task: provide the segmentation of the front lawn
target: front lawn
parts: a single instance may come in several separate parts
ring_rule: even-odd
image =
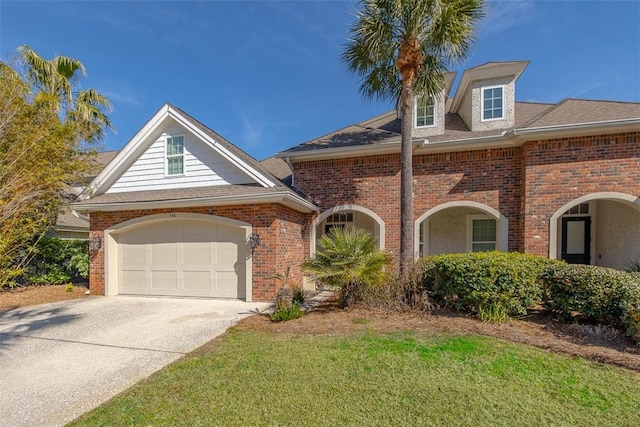
[[[173,364],[72,424],[89,426],[168,425],[202,426],[295,425],[408,425],[601,426],[640,426],[640,373],[625,369],[601,365],[552,353],[536,348],[475,335],[450,335],[422,336],[411,330],[392,334],[369,332],[346,335],[287,335],[232,327],[224,339]]]

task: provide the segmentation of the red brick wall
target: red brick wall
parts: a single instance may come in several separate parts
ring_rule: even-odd
[[[287,265],[292,265],[292,274],[295,280],[301,280],[299,265],[308,253],[308,236],[305,244],[302,230],[310,220],[310,216],[299,213],[289,208],[274,204],[258,204],[254,205],[244,205],[186,208],[120,211],[116,212],[95,212],[90,214],[90,235],[104,237],[104,230],[126,221],[139,217],[163,213],[175,212],[209,214],[237,220],[252,224],[254,231],[260,235],[260,245],[254,252],[252,262],[253,277],[252,284],[252,299],[256,301],[269,301],[275,298],[276,284],[274,280],[266,277],[275,273],[283,272]],[[103,295],[105,290],[104,257],[104,247],[91,254],[90,285],[92,294]]]
[[[471,201],[484,204],[500,211],[509,221],[509,246],[513,251],[521,248],[518,238],[520,227],[520,151],[516,148],[419,155],[414,156],[414,219],[440,204],[455,201]],[[321,212],[338,205],[354,204],[368,208],[378,214],[386,224],[386,248],[398,256],[400,244],[400,213],[399,209],[400,155],[391,155],[317,161],[294,164],[296,186],[313,198],[319,205]]]
[[[487,205],[501,212],[509,221],[508,245],[510,251],[521,251],[547,256],[549,218],[561,206],[576,198],[593,192],[614,191],[640,196],[640,146],[637,133],[528,142],[521,147],[432,154],[415,154],[414,159],[414,219],[439,204],[455,201],[472,201]],[[396,154],[357,158],[311,161],[294,164],[296,186],[315,200],[322,212],[337,205],[354,204],[368,208],[378,214],[386,224],[386,247],[397,256],[399,252],[399,211],[400,157]]]
[[[579,197],[595,192],[620,192],[640,197],[640,132],[631,133],[556,139],[527,142],[522,148],[523,152],[524,188],[526,199],[524,218],[524,252],[545,256],[549,255],[549,220],[556,211],[566,204]]]

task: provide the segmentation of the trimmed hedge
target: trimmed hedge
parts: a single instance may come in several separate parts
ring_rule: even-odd
[[[565,319],[572,318],[576,315],[585,320],[608,324],[621,329],[629,336],[640,342],[640,275],[602,267],[583,265],[571,265],[567,264],[550,267],[543,273],[542,278],[545,290],[543,303],[545,308]]]
[[[508,316],[526,314],[526,309],[539,303],[542,299],[542,289],[538,278],[546,267],[562,263],[558,261],[519,253],[491,252],[474,252],[434,256],[425,259],[425,286],[431,293],[434,300],[441,304],[452,306],[457,309],[478,313],[496,312]]]

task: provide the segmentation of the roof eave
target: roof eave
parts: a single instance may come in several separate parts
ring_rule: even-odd
[[[458,139],[450,139],[436,142],[420,141],[414,141],[415,153],[453,152],[458,151],[509,147],[518,146],[529,140],[540,139],[559,138],[573,136],[582,136],[591,134],[618,133],[640,130],[640,118],[633,118],[607,121],[517,129],[513,130],[507,130],[497,135]],[[275,156],[285,159],[288,158],[293,162],[309,161],[318,160],[399,153],[400,147],[400,140],[376,145],[355,146],[279,153]]]
[[[102,211],[106,212],[121,211],[136,209],[155,209],[178,208],[212,206],[253,204],[272,203],[280,203],[302,213],[318,212],[318,207],[312,203],[289,191],[281,191],[281,192],[266,194],[257,194],[234,196],[219,196],[169,200],[147,201],[138,201],[114,203],[115,202],[97,203],[86,203],[78,202],[73,204],[74,210],[86,212],[95,212]]]

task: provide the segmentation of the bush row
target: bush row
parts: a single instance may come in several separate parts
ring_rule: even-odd
[[[19,282],[26,284],[44,284],[49,285],[62,284],[88,277],[89,269],[89,257],[88,242],[84,240],[62,239],[50,237],[44,237],[38,242],[34,256],[29,263],[23,276],[19,278]]]
[[[503,320],[511,316],[527,313],[526,309],[540,304],[563,319],[578,317],[582,320],[612,325],[625,331],[627,335],[640,342],[640,274],[623,272],[602,267],[566,264],[560,261],[518,253],[485,252],[479,253],[450,254],[425,258],[422,262],[424,274],[423,287],[436,303],[477,314],[483,320]]]

